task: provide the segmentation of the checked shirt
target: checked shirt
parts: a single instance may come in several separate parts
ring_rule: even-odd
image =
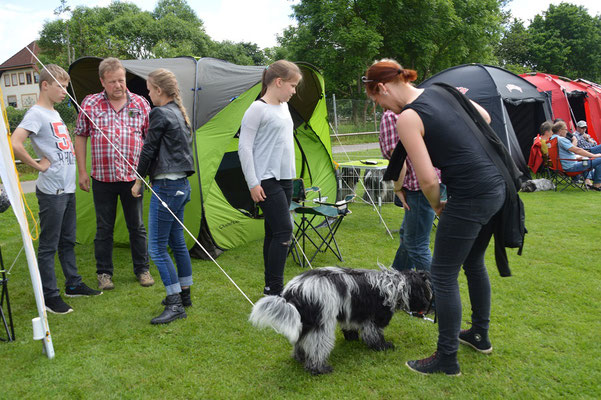
[[[135,171],[148,127],[150,107],[148,101],[142,97],[127,91],[128,100],[119,112],[115,111],[104,91],[102,92],[86,96],[80,107],[90,118],[80,111],[74,134],[90,137],[91,141],[92,166],[91,175],[94,179],[104,182],[130,182],[136,179]],[[119,154],[111,144],[111,141],[123,156]],[[125,161],[124,156],[132,167]]]
[[[379,143],[382,154],[386,159],[390,159],[390,157],[400,139],[399,138],[396,127],[398,116],[390,110],[386,110],[382,116],[380,127]],[[418,180],[412,165],[411,161],[407,156],[406,161],[407,169],[403,185],[407,190],[414,191],[421,190],[419,185]],[[440,183],[440,169],[435,168],[439,181]]]

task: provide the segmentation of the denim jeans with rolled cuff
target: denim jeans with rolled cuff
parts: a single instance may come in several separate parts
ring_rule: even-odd
[[[149,231],[149,256],[156,265],[168,295],[176,294],[181,292],[181,287],[187,287],[193,284],[191,261],[185,240],[183,227],[153,193],[150,203],[148,227]],[[187,177],[175,180],[163,179],[152,180],[152,188],[178,219],[183,223],[185,205],[190,201],[191,188]],[[175,265],[167,250],[167,245],[171,248],[175,261]]]

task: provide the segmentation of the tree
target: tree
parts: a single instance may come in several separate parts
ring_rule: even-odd
[[[299,4],[293,6],[294,16],[298,22],[298,27],[289,27],[278,40],[290,55],[292,59],[307,61],[312,63],[323,69],[326,82],[336,93],[348,96],[355,96],[362,90],[360,86],[360,77],[369,63],[377,54],[382,42],[382,35],[378,32],[369,12],[376,0],[302,0]]]
[[[466,0],[458,1],[436,0],[408,0],[402,1],[388,0],[381,10],[382,28],[384,43],[379,55],[395,58],[407,67],[418,70],[418,79],[422,80],[435,73],[455,65],[473,62],[485,63],[494,60],[494,50],[502,32],[502,24],[505,17],[500,8],[504,3],[496,0]]]
[[[500,66],[501,66],[517,74],[528,72],[532,70],[533,68],[529,47],[531,39],[528,29],[524,26],[523,21],[514,18],[504,33],[496,52]]]
[[[205,32],[202,21],[184,0],[160,0],[152,12],[142,11],[136,4],[125,2],[112,2],[108,7],[93,7],[79,6],[72,10],[67,4],[65,0],[61,0],[61,4],[56,11],[57,15],[69,13],[71,18],[44,23],[39,42],[43,62],[53,62],[67,68],[74,59],[85,56],[116,57],[124,59],[187,56],[211,56],[225,59],[240,64],[255,64],[260,65],[266,62],[265,54],[253,43],[214,42]]]
[[[530,62],[534,69],[571,78],[584,78],[597,81],[601,76],[601,17],[590,17],[586,8],[566,3],[562,3],[556,6],[551,4],[543,15],[536,15],[528,29]]]
[[[196,14],[193,9],[189,6],[185,0],[160,0],[151,14],[155,20],[160,20],[168,15],[172,15],[181,20],[192,24],[203,30],[203,22]]]
[[[395,59],[407,67],[417,69],[419,78],[423,79],[443,69],[459,64],[470,62],[491,62],[495,60],[494,51],[502,31],[502,25],[507,17],[500,8],[507,2],[503,0],[303,0],[292,8],[299,26],[287,29],[279,40],[293,59],[309,61],[323,68],[327,83],[338,95],[355,97],[362,95],[363,89],[359,79],[373,59],[386,57]]]

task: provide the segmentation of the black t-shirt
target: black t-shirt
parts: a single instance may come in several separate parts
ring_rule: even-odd
[[[470,118],[466,112],[457,112],[446,101],[432,90],[426,88],[419,97],[403,109],[413,109],[420,117],[424,126],[424,140],[433,165],[441,170],[441,180],[447,187],[449,196],[460,198],[486,197],[492,193],[496,193],[495,188],[505,183],[502,176],[479,142],[469,130],[470,128],[466,121]],[[478,130],[477,134],[482,134]]]

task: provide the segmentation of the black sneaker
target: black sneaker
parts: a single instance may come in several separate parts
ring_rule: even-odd
[[[264,288],[263,295],[266,296],[281,296],[282,290],[277,290],[273,289],[268,286],[265,286]]]
[[[66,303],[65,303],[60,296],[51,297],[46,299],[45,300],[46,311],[56,314],[66,314],[71,312],[74,310]]]
[[[486,334],[476,333],[472,328],[465,330],[461,330],[459,336],[459,342],[463,344],[467,345],[471,347],[477,351],[484,354],[489,354],[492,352],[493,348]]]
[[[459,365],[456,358],[456,354],[450,355],[444,355],[436,352],[431,356],[424,359],[407,361],[406,366],[411,370],[426,375],[437,373],[443,373],[450,376],[460,376],[461,374]]]
[[[92,296],[103,295],[103,292],[89,288],[85,283],[81,282],[78,286],[67,286],[65,290],[65,295],[68,297]]]

